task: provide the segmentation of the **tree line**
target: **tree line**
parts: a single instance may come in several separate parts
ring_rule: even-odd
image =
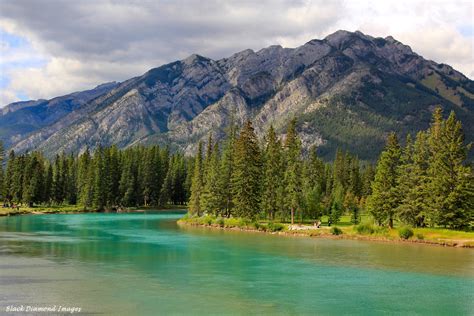
[[[391,134],[388,138],[385,150],[381,153],[377,166],[375,178],[372,186],[373,192],[368,201],[368,209],[377,223],[393,227],[393,220],[397,219],[406,224],[417,227],[430,226],[439,226],[460,229],[464,229],[472,227],[474,219],[474,180],[472,166],[466,162],[467,156],[471,146],[465,144],[461,123],[456,118],[454,112],[444,121],[441,108],[437,108],[433,114],[431,126],[428,130],[419,132],[414,141],[409,134],[405,145],[401,146],[395,134]]]
[[[320,219],[322,215],[328,215],[332,223],[337,223],[344,212],[349,212],[352,216],[352,221],[357,224],[360,220],[360,211],[364,208],[367,196],[371,194],[371,185],[374,175],[374,167],[369,164],[362,165],[356,156],[338,150],[333,163],[326,163],[317,156],[315,149],[304,155],[301,142],[296,131],[296,120],[291,120],[283,140],[277,137],[274,127],[270,127],[262,142],[258,140],[251,122],[247,122],[238,134],[233,124],[228,128],[227,137],[223,142],[214,142],[210,135],[204,151],[204,144],[200,142],[195,158],[191,186],[189,208],[190,214],[201,215],[205,213],[228,217],[233,216],[254,219],[262,218],[297,221],[305,219]]]
[[[466,159],[471,146],[465,144],[461,124],[452,112],[447,120],[443,120],[441,107],[434,111],[431,127],[426,131],[419,131],[414,142],[408,135],[404,148],[399,143],[395,133],[389,135],[385,149],[380,155],[375,169],[369,164],[362,166],[356,157],[338,150],[333,163],[325,163],[317,155],[314,149],[304,156],[296,128],[296,120],[290,122],[284,140],[277,137],[274,128],[270,127],[262,142],[259,142],[250,121],[245,124],[237,136],[234,126],[229,129],[227,140],[221,144],[209,138],[205,154],[201,142],[196,156],[192,178],[189,210],[191,214],[201,215],[206,213],[218,216],[233,216],[253,219],[288,220],[318,219],[327,214],[330,222],[337,223],[342,214],[349,213],[354,224],[359,223],[361,211],[367,210],[378,224],[392,227],[395,221],[414,226],[441,226],[460,229],[470,228],[473,222],[474,196],[473,171]]]
[[[10,151],[6,160],[6,168],[0,168],[0,193],[6,205],[14,203],[58,205],[63,204],[77,204],[87,209],[108,209],[137,206],[163,206],[167,204],[188,204],[190,213],[195,215],[212,214],[216,216],[289,221],[317,220],[326,215],[331,223],[337,223],[343,213],[350,214],[353,224],[359,223],[361,212],[368,212],[378,224],[392,226],[397,221],[414,226],[441,226],[453,228],[468,228],[472,226],[474,211],[474,190],[472,166],[466,160],[470,145],[465,145],[462,127],[453,112],[445,121],[441,108],[434,111],[431,125],[428,130],[419,132],[413,140],[409,135],[403,147],[394,133],[389,135],[386,146],[375,167],[369,163],[361,163],[356,156],[338,149],[333,162],[323,162],[314,149],[304,153],[296,128],[296,120],[290,121],[285,136],[279,137],[271,126],[262,140],[258,140],[251,122],[246,122],[239,133],[234,123],[227,128],[227,137],[220,141],[214,141],[211,133],[206,143],[200,142],[195,157],[186,157],[181,153],[170,153],[168,149],[157,146],[144,147],[140,146],[120,150],[115,146],[97,148],[93,154],[87,150],[79,156],[60,154],[50,161],[37,151],[18,155]],[[0,142],[0,165],[4,166],[5,154]]]
[[[72,204],[77,204],[87,209],[103,210],[124,207],[147,206],[162,206],[169,203],[176,204],[185,204],[189,197],[190,178],[188,178],[188,166],[193,164],[190,159],[179,153],[171,154],[168,149],[157,146],[145,147],[139,146],[124,150],[120,150],[115,146],[109,147],[99,147],[92,155],[88,149],[78,156],[62,154],[56,156],[52,161],[48,160],[38,151],[18,155],[13,151],[9,152],[5,169],[0,167],[0,192],[6,205],[23,203],[31,206],[39,204],[51,205]],[[5,156],[3,148],[0,142],[0,166]]]

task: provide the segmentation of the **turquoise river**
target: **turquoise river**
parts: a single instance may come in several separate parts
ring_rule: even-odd
[[[177,226],[176,222],[184,213],[179,211],[119,214],[84,214],[16,216],[0,218],[0,314],[22,315],[18,312],[8,313],[9,308],[44,307],[79,307],[82,314],[119,315],[340,315],[378,315],[382,314],[411,315],[474,315],[474,251],[470,249],[447,248],[436,246],[295,237]]]

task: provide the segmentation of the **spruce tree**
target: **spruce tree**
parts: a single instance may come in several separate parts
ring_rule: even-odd
[[[413,144],[410,137],[407,137],[406,145],[401,156],[401,163],[399,169],[398,192],[400,199],[400,204],[396,210],[398,217],[403,223],[415,226],[423,226],[426,213],[430,211],[426,204],[427,198],[427,172],[429,155],[427,144],[426,132],[418,132],[415,143]]]
[[[3,191],[4,189],[5,202],[6,200],[8,204],[12,203],[13,195],[13,180],[15,172],[16,155],[15,154],[14,150],[10,150],[5,174],[4,186]]]
[[[261,177],[262,173],[261,166],[261,155],[257,138],[255,134],[254,129],[250,121],[247,121],[235,143],[235,164],[232,179],[233,200],[235,207],[234,212],[236,216],[246,218],[255,219],[259,211],[261,194]]]
[[[440,113],[441,109],[438,108],[434,114],[429,139],[431,157],[429,167],[427,172],[429,179],[428,189],[429,195],[429,205],[433,212],[431,220],[440,225],[453,228],[464,228],[469,226],[473,218],[474,199],[474,192],[472,170],[470,166],[465,164],[467,153],[469,147],[464,144],[464,136],[461,124],[456,118],[453,111],[447,120],[443,121]]]
[[[98,210],[102,210],[105,208],[107,199],[107,179],[106,164],[104,154],[104,149],[100,146],[96,151],[93,158],[94,162],[93,166],[94,170],[93,202],[93,206]]]
[[[200,216],[202,208],[200,204],[201,196],[203,188],[202,151],[202,142],[199,142],[197,152],[194,163],[192,183],[191,184],[191,193],[189,203],[189,212],[196,215]]]
[[[271,125],[265,138],[266,144],[263,156],[263,181],[262,208],[268,218],[272,220],[275,218],[275,214],[280,208],[283,202],[282,191],[282,187],[284,179],[283,177],[282,146],[280,141],[277,137],[273,127]]]
[[[393,132],[388,137],[386,146],[383,152],[381,153],[380,158],[377,164],[375,178],[372,184],[372,194],[368,202],[368,207],[370,212],[378,224],[388,223],[388,227],[392,228],[396,208],[400,205],[400,198],[397,190],[398,176],[401,152],[397,137]]]
[[[219,149],[217,144],[215,144],[212,149],[212,152],[210,158],[207,163],[207,172],[205,178],[203,189],[200,202],[202,209],[209,213],[214,215],[218,215],[222,209],[224,200],[221,184],[219,180],[220,176],[221,176],[220,171]]]
[[[285,151],[286,169],[284,174],[286,194],[286,200],[291,213],[291,223],[294,224],[295,212],[301,207],[302,191],[301,193],[302,181],[301,177],[302,175],[301,148],[301,142],[296,131],[296,120],[293,119],[288,126],[285,142]]]
[[[220,171],[219,186],[222,190],[223,206],[223,212],[226,217],[230,217],[234,206],[232,199],[232,180],[234,169],[234,147],[236,138],[237,128],[235,124],[232,116],[228,127],[226,132],[227,136],[223,146],[221,161]]]

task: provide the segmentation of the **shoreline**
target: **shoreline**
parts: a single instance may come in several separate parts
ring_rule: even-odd
[[[273,235],[301,237],[320,238],[338,240],[355,240],[376,242],[393,243],[416,244],[421,244],[433,246],[450,247],[455,248],[474,249],[474,243],[471,241],[464,243],[457,240],[448,241],[438,240],[412,239],[390,238],[386,236],[375,235],[349,234],[344,233],[339,235],[334,235],[330,233],[330,228],[326,227],[312,230],[294,230],[272,231],[267,231],[258,229],[251,227],[238,227],[234,226],[230,227],[221,226],[217,224],[204,224],[186,221],[186,220],[181,219],[177,221],[178,225],[182,226],[211,229],[216,230],[250,232],[269,234]]]
[[[59,214],[73,214],[96,213],[144,213],[148,211],[158,211],[181,210],[185,211],[185,207],[181,207],[175,206],[177,207],[148,208],[127,209],[111,210],[97,210],[75,209],[65,210],[60,207],[56,208],[53,207],[45,209],[41,209],[35,210],[36,209],[18,210],[12,209],[0,208],[0,217],[16,216],[31,215],[36,215]]]

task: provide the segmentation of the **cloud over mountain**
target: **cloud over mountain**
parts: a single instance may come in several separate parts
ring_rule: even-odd
[[[40,62],[35,65],[18,64],[13,67],[6,57],[14,54],[8,46],[2,47],[1,75],[5,78],[0,104],[5,104],[19,98],[49,98],[53,96],[92,87],[104,81],[123,80],[139,74],[153,67],[196,53],[213,58],[221,58],[246,48],[257,49],[276,43],[286,47],[293,47],[312,38],[321,38],[337,29],[359,30],[377,36],[393,35],[430,59],[449,64],[473,78],[472,5],[469,1],[446,2],[416,1],[351,2],[347,1],[193,1],[175,2],[107,0],[89,1],[61,1],[5,0],[0,3],[0,29],[11,37],[23,39],[29,44],[22,47],[25,63],[33,54]]]

